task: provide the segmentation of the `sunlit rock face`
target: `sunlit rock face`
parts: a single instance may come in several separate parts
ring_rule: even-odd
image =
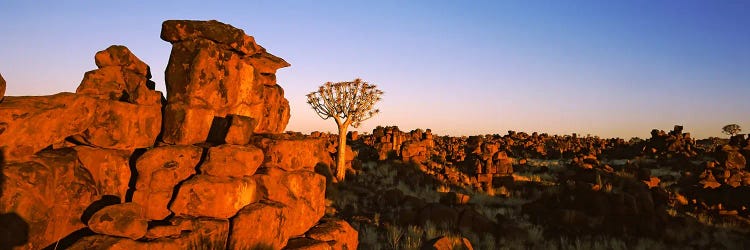
[[[224,118],[231,114],[252,118],[256,121],[253,133],[278,133],[283,131],[289,119],[289,105],[283,94],[283,89],[276,84],[276,70],[291,65],[282,59],[268,53],[249,36],[241,30],[217,21],[200,21],[172,20],[163,23],[161,37],[173,45],[165,76],[167,89],[167,108],[165,112],[165,122],[164,141],[173,144],[190,144],[204,141],[210,132],[210,125],[205,125],[216,117]],[[200,122],[192,123],[193,119]]]
[[[314,172],[319,166],[328,167],[332,164],[330,146],[326,140],[298,138],[278,133],[284,130],[289,118],[289,107],[281,87],[276,84],[276,70],[290,65],[282,59],[269,54],[242,30],[216,21],[165,21],[161,37],[174,45],[166,73],[168,97],[154,90],[150,68],[125,46],[113,45],[95,54],[97,69],[86,72],[75,93],[61,93],[49,96],[0,97],[0,226],[0,248],[27,249],[223,249],[284,248],[292,238],[308,234],[326,247],[356,249],[356,231],[343,221],[329,223],[312,231],[325,213],[326,177]],[[347,240],[332,242],[331,238],[340,236]]]

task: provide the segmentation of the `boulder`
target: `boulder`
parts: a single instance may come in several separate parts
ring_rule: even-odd
[[[173,43],[192,40],[199,38],[210,40],[217,43],[226,45],[233,50],[246,55],[250,55],[261,52],[265,50],[255,42],[253,37],[246,35],[242,29],[238,29],[232,26],[215,20],[205,21],[183,20],[168,20],[162,23],[161,39]]]
[[[316,240],[326,242],[335,249],[358,249],[358,233],[348,222],[338,219],[331,219],[322,222],[309,230],[306,234],[307,237]]]
[[[327,150],[327,141],[322,139],[277,139],[273,140],[265,140],[260,144],[265,153],[265,157],[264,166],[279,168],[287,171],[302,170],[314,171],[317,164],[324,164],[328,166],[333,166],[333,161]]]
[[[208,150],[208,154],[206,160],[200,167],[201,173],[209,175],[223,177],[240,177],[253,175],[264,160],[264,155],[262,150],[254,146],[222,145],[221,146],[213,147]]]
[[[168,144],[189,145],[204,142],[207,140],[214,118],[214,111],[208,108],[187,107],[185,104],[167,104],[164,111],[163,137],[163,141]]]
[[[202,149],[194,146],[162,146],[147,151],[136,160],[136,168],[138,175],[136,182],[136,190],[134,191],[132,201],[144,207],[146,218],[153,220],[161,220],[171,214],[167,207],[170,200],[172,199],[174,187],[180,182],[195,174],[195,168],[201,159]]]
[[[249,143],[254,130],[257,125],[257,121],[253,118],[239,115],[230,115],[231,119],[229,127],[226,135],[224,139],[225,143],[230,144],[241,145],[245,145]]]
[[[308,171],[303,171],[285,172],[279,169],[273,168],[265,168],[264,171],[253,176],[257,183],[258,194],[263,198],[281,203],[289,207],[285,212],[287,222],[285,226],[289,233],[288,235],[301,235],[318,222],[318,221],[325,213],[325,196],[326,180],[324,176]]]
[[[101,234],[129,238],[135,240],[141,238],[146,235],[148,224],[145,215],[143,207],[135,203],[124,203],[105,207],[94,214],[88,222],[89,228],[94,232]]]
[[[150,73],[149,66],[134,55],[127,47],[120,45],[112,45],[106,49],[98,52],[95,55],[95,63],[100,69],[109,66],[119,66],[124,68],[146,78],[150,78]]]
[[[101,193],[93,176],[80,164],[75,150],[68,148],[64,149],[43,151],[31,157],[30,161],[7,163],[0,168],[0,215],[4,218],[11,215],[17,218],[18,223],[4,224],[5,230],[13,234],[5,235],[0,235],[1,239],[17,234],[23,234],[21,239],[25,239],[17,249],[41,249],[59,240],[75,231],[85,227],[80,218],[89,205],[99,199]],[[0,242],[7,242],[5,238],[0,240]]]
[[[195,219],[189,220],[180,218],[176,218],[169,221],[180,228],[181,233],[175,237],[175,235],[153,239],[146,241],[136,241],[131,239],[104,235],[95,235],[83,237],[67,249],[75,250],[104,249],[119,249],[123,250],[142,249],[160,249],[169,250],[192,249],[225,249],[228,236],[229,224],[227,220],[201,219]]]
[[[426,242],[421,249],[426,250],[473,250],[472,246],[468,239],[461,237],[458,238],[454,237],[443,236],[436,238]]]
[[[96,148],[85,146],[77,146],[73,148],[76,152],[79,160],[83,167],[88,170],[96,184],[97,189],[101,191],[101,195],[111,195],[119,197],[122,203],[125,200],[131,175],[129,164],[130,151],[126,151]]]
[[[285,225],[288,221],[285,215],[288,211],[287,207],[281,203],[270,201],[261,201],[261,202],[250,204],[239,211],[236,216],[231,219],[230,249],[257,249],[263,247],[273,249],[280,249],[287,244],[287,240],[292,236]]]
[[[78,135],[83,139],[79,143],[89,144],[97,147],[122,150],[132,150],[136,148],[145,148],[153,145],[160,131],[161,121],[161,111],[159,106],[136,105],[123,102],[105,100],[68,93],[62,93],[50,96],[18,97],[7,97],[0,105],[0,142],[0,146],[5,148],[3,153],[6,161],[22,161],[37,152],[53,144],[64,141],[67,137]]]
[[[332,250],[334,249],[331,245],[326,242],[305,237],[300,237],[298,238],[294,238],[289,240],[288,244],[282,249],[287,250]]]
[[[241,209],[247,205],[259,200],[256,191],[256,183],[251,177],[237,178],[219,177],[201,174],[194,176],[182,183],[170,208],[177,216],[209,217],[213,218],[226,219],[232,217]]]

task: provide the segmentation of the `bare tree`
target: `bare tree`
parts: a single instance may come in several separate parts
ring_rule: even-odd
[[[741,128],[739,125],[735,124],[731,124],[724,126],[722,129],[722,133],[729,135],[732,137],[741,132]]]
[[[312,92],[307,95],[308,102],[320,117],[325,120],[333,118],[337,125],[339,133],[339,138],[337,160],[336,179],[340,181],[344,180],[346,169],[345,163],[346,145],[346,135],[349,126],[358,127],[362,121],[369,119],[379,112],[378,108],[373,110],[375,103],[381,100],[380,96],[384,93],[375,86],[360,79],[356,79],[352,81],[332,83],[328,82],[319,87],[318,91]]]

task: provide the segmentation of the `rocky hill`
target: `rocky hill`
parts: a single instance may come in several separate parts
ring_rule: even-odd
[[[324,218],[326,178],[314,172],[316,166],[327,166],[332,163],[325,139],[296,138],[281,134],[289,119],[289,105],[276,79],[276,69],[291,66],[286,61],[269,53],[241,30],[217,21],[168,20],[163,23],[161,38],[173,45],[165,77],[167,89],[166,98],[154,88],[149,67],[124,46],[114,45],[96,53],[95,61],[98,68],[85,73],[76,93],[61,93],[49,96],[4,97],[5,81],[0,79],[0,242],[3,249],[280,249],[357,249],[357,232],[345,221]]]

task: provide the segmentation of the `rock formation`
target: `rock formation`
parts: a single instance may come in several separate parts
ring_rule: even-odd
[[[357,249],[357,232],[344,221],[328,220],[319,222],[324,215],[326,178],[314,172],[318,166],[328,167],[332,162],[326,140],[297,138],[277,134],[285,128],[289,118],[289,107],[282,88],[276,84],[276,70],[290,65],[282,59],[268,53],[241,30],[216,21],[164,21],[161,38],[174,44],[166,72],[167,99],[154,89],[149,67],[124,46],[115,45],[95,54],[97,69],[86,73],[76,92],[34,97],[6,97],[0,105],[0,215],[13,232],[28,232],[26,238],[2,234],[0,244],[16,249],[39,249],[50,247],[77,249],[250,249],[260,247],[282,248],[294,242],[289,248],[322,247],[340,249]]]

